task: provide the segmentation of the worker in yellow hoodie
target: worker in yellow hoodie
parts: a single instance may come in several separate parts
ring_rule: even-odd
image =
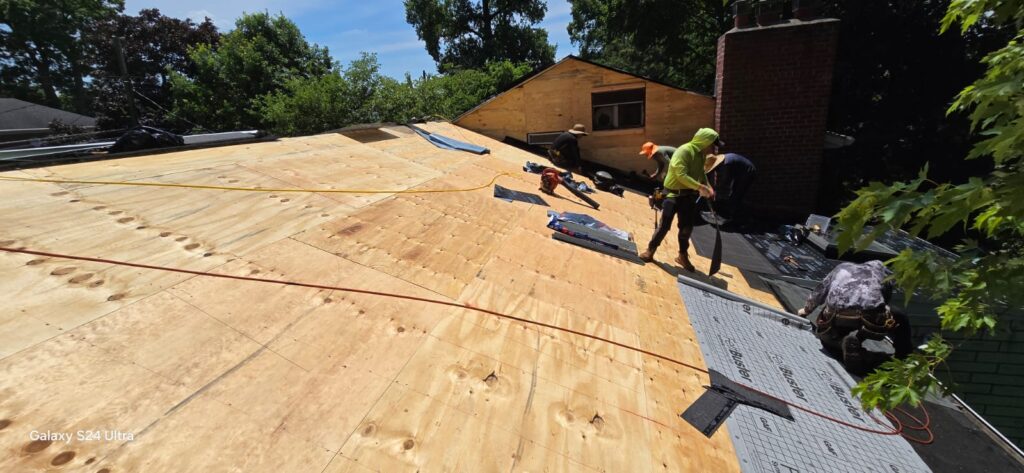
[[[718,132],[709,128],[700,128],[692,140],[676,149],[671,158],[663,183],[667,195],[662,205],[661,219],[646,251],[640,254],[640,259],[652,263],[654,254],[671,227],[673,218],[678,218],[679,233],[678,238],[680,253],[674,261],[688,271],[695,270],[688,257],[689,241],[697,215],[697,200],[699,195],[712,200],[715,192],[707,183],[705,172],[705,151],[715,144],[720,144]]]

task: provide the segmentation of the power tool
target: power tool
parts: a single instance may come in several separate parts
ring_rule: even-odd
[[[558,170],[554,168],[547,168],[541,174],[541,185],[540,190],[549,195],[555,195],[554,192],[560,183],[577,197],[591,205],[595,209],[599,209],[599,204],[584,193],[566,181]]]

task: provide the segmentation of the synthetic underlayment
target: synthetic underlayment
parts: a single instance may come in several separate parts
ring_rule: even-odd
[[[759,389],[797,405],[876,431],[892,431],[889,423],[878,423],[858,407],[858,401],[849,394],[854,381],[837,361],[820,352],[820,344],[810,331],[806,321],[765,308],[740,297],[680,276],[679,287],[708,368],[720,371],[734,381]],[[906,440],[897,435],[886,435],[861,431],[793,409],[794,422],[740,404],[726,422],[743,471],[760,473],[777,472],[931,472]],[[874,419],[884,419],[883,413],[873,412]]]

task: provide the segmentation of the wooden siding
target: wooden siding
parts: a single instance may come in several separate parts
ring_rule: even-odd
[[[646,141],[675,146],[687,142],[698,128],[713,126],[715,101],[710,97],[662,85],[570,57],[514,88],[497,96],[456,120],[458,125],[500,140],[508,135],[525,141],[527,133],[566,129],[579,122],[593,130],[591,102],[591,93],[642,87],[646,89],[645,110],[645,124],[643,128],[591,132],[590,136],[580,140],[584,159],[627,172],[634,171],[653,170],[651,163],[637,156],[640,146]]]

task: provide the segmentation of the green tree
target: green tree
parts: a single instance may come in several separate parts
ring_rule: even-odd
[[[571,40],[579,47],[581,57],[683,87],[710,93],[714,86],[717,38],[731,27],[732,15],[723,0],[577,0],[572,3],[572,20],[568,28]]]
[[[927,165],[913,181],[888,184],[875,182],[858,191],[856,199],[839,213],[839,222],[844,230],[838,241],[842,251],[853,247],[864,248],[876,236],[892,228],[907,228],[912,234],[938,237],[960,226],[974,237],[964,239],[956,250],[962,257],[953,263],[941,263],[928,253],[905,250],[889,262],[895,274],[895,280],[907,295],[919,290],[943,301],[938,310],[944,330],[972,335],[995,332],[1001,313],[1024,306],[1024,192],[1024,64],[1024,0],[952,0],[940,25],[943,32],[958,24],[961,34],[970,35],[975,28],[1004,25],[1017,31],[1013,39],[981,60],[987,68],[984,75],[959,93],[947,113],[966,114],[977,139],[965,159],[990,161],[993,171],[968,179],[964,184],[940,183],[929,179]],[[937,386],[932,374],[954,349],[938,334],[929,340],[925,349],[903,360],[889,361],[853,389],[866,407],[891,407],[907,402],[916,404],[924,392]],[[861,238],[862,229],[869,223],[876,225],[871,233]]]
[[[412,89],[395,80],[380,74],[376,55],[363,53],[360,59],[355,60],[343,71],[336,70],[324,75],[289,79],[280,90],[260,98],[260,113],[265,116],[268,124],[275,133],[290,135],[316,133],[357,123],[372,123],[392,120],[403,110],[415,110],[415,102],[412,98]]]
[[[380,74],[376,56],[364,53],[361,58],[354,61],[345,69],[321,76],[290,79],[280,91],[267,95],[259,100],[259,112],[266,117],[268,125],[276,133],[288,135],[316,133],[353,124],[385,122],[404,123],[415,117],[453,118],[507,87],[530,71],[530,66],[505,61],[490,63],[482,70],[462,70],[442,75],[427,75],[417,80],[407,76],[404,82]]]
[[[236,21],[235,29],[223,35],[217,45],[201,44],[189,49],[189,58],[194,65],[190,72],[171,72],[170,79],[175,113],[210,130],[226,130],[263,127],[267,122],[259,112],[260,98],[283,89],[291,80],[318,77],[331,73],[334,66],[327,49],[307,42],[296,25],[282,15],[272,16],[264,12],[244,15]]]
[[[93,97],[92,110],[101,128],[120,128],[128,125],[129,117],[120,72],[111,38],[116,36],[124,37],[124,56],[134,90],[146,98],[134,97],[140,109],[140,121],[145,124],[165,128],[189,128],[188,124],[176,119],[164,110],[172,108],[169,77],[172,71],[188,74],[194,71],[188,56],[188,49],[200,45],[216,46],[219,36],[216,27],[208,18],[201,23],[164,16],[158,9],[144,9],[137,16],[120,15],[97,22],[85,32],[83,40],[88,43],[89,60],[93,65],[91,88]]]
[[[123,0],[68,0],[56,1],[34,0],[0,0],[0,83],[0,93],[41,102],[51,106],[70,108],[79,112],[88,112],[89,100],[87,93],[86,79],[91,69],[88,60],[87,42],[82,41],[83,32],[95,23],[107,20],[123,10]]]
[[[962,159],[972,146],[968,118],[962,114],[946,115],[950,99],[984,72],[980,58],[1003,45],[1013,36],[1013,29],[987,23],[976,25],[964,35],[940,34],[941,23],[951,0],[924,2],[877,2],[858,0],[830,0],[822,4],[823,15],[840,19],[838,47],[829,107],[828,129],[857,138],[852,146],[828,152],[820,194],[821,207],[827,212],[834,212],[854,197],[854,191],[874,180],[912,179],[926,162],[930,164],[930,178],[941,181],[987,172],[990,165],[982,160],[966,161]]]
[[[542,21],[547,9],[545,2],[538,0],[404,0],[407,22],[414,26],[419,38],[424,41],[428,52],[438,65],[439,71],[448,72],[459,69],[474,69],[484,67],[488,62],[506,60],[518,63],[527,63],[534,67],[542,67],[554,63],[555,47],[549,44],[546,30],[533,26]]]
[[[258,99],[261,112],[265,117],[267,125],[276,133],[284,135],[310,134],[341,127],[349,123],[349,105],[346,95],[348,86],[340,74],[333,73],[309,78],[293,78],[288,80],[281,89]]]

